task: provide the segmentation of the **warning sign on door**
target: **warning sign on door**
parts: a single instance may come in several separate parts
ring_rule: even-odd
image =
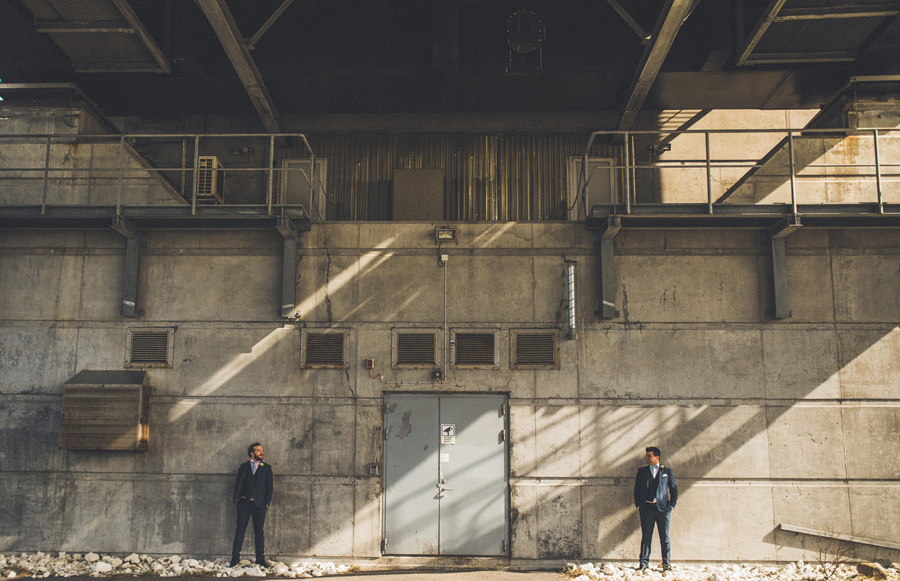
[[[441,424],[441,444],[455,445],[455,424]]]

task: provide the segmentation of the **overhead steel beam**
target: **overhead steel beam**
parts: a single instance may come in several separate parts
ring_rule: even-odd
[[[900,9],[894,4],[886,4],[882,5],[840,6],[809,8],[801,8],[783,9],[775,16],[774,21],[779,22],[798,20],[841,19],[854,18],[874,18],[878,17],[885,18],[896,16],[900,13]]]
[[[247,42],[248,50],[254,50],[256,44],[260,39],[277,20],[282,14],[291,4],[294,0],[284,0],[283,2],[274,12],[270,17],[251,38]]]
[[[642,28],[619,3],[618,0],[607,0],[607,2],[622,18],[643,41],[646,41],[650,39],[650,34],[644,31]]]
[[[667,0],[658,18],[651,41],[647,44],[623,105],[619,113],[618,130],[627,130],[631,128],[637,113],[641,108],[658,74],[680,28],[690,13],[695,3],[691,0]]]
[[[171,67],[168,60],[130,5],[128,0],[112,0],[113,4],[117,7],[125,19],[131,26],[142,41],[146,48],[158,65],[158,72],[167,74],[171,72]]]
[[[200,6],[213,28],[220,42],[267,130],[272,133],[281,133],[279,125],[279,114],[265,86],[262,76],[255,63],[232,15],[225,0],[197,0],[197,4]]]
[[[856,51],[818,51],[816,52],[794,53],[758,53],[749,56],[744,64],[773,64],[806,63],[851,62],[857,58],[858,54]]]
[[[759,42],[766,31],[775,21],[777,15],[787,0],[772,0],[746,42],[745,46],[740,52],[736,62],[738,66],[747,64],[748,58]]]

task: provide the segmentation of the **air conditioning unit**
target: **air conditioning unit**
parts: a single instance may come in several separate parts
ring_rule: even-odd
[[[204,203],[224,203],[224,176],[223,167],[216,156],[199,156],[199,175],[197,195],[197,201]]]

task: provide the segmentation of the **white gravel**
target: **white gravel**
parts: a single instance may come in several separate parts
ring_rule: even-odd
[[[228,566],[228,559],[200,560],[177,555],[157,558],[146,555],[132,554],[123,557],[93,553],[81,554],[60,552],[56,556],[38,552],[4,555],[0,553],[0,579],[85,576],[96,577],[148,576],[169,577],[199,576],[204,577],[261,577],[308,578],[337,575],[358,572],[360,568],[345,564],[299,561],[289,564],[273,560],[267,569],[243,560],[234,568]],[[633,565],[605,563],[567,564],[564,572],[567,577],[582,581],[824,581],[824,574],[819,564],[800,562],[781,566],[759,565],[674,565],[672,572],[663,572],[658,565],[649,571],[636,572]],[[828,581],[864,581],[866,577],[860,576],[854,563],[840,565]],[[900,563],[895,563],[885,570],[888,581],[900,581]]]
[[[38,578],[83,576],[98,577],[143,576],[176,577],[194,576],[219,577],[262,577],[307,578],[345,574],[359,570],[349,565],[339,565],[329,562],[297,562],[289,564],[271,560],[268,568],[257,566],[246,560],[241,561],[236,567],[228,567],[228,559],[200,560],[175,555],[167,557],[156,558],[146,555],[133,554],[123,557],[93,553],[82,554],[61,552],[54,556],[42,552],[13,555],[0,555],[0,578],[7,579],[22,577]]]
[[[651,567],[649,571],[637,572],[634,565],[601,563],[567,564],[566,575],[576,581],[593,581],[597,580],[610,581],[824,581],[825,575],[821,565],[800,561],[784,566],[743,564],[739,565],[722,564],[718,565],[682,565],[674,564],[671,571],[664,572],[659,565]],[[827,581],[844,581],[854,578],[858,581],[863,581],[868,578],[859,575],[855,563],[840,564]],[[900,563],[892,563],[891,568],[885,569],[889,581],[900,581]]]

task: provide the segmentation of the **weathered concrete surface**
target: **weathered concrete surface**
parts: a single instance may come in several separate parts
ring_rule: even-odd
[[[432,225],[320,225],[302,239],[298,303],[303,305],[299,324],[278,319],[280,239],[276,233],[150,233],[138,293],[146,313],[137,321],[116,316],[124,246],[114,233],[3,233],[0,237],[4,295],[0,333],[0,396],[4,438],[0,442],[0,477],[15,498],[2,514],[13,530],[0,537],[1,549],[225,554],[235,517],[227,493],[247,442],[262,440],[276,473],[276,497],[267,525],[273,555],[380,557],[381,477],[368,471],[381,463],[381,395],[386,391],[492,391],[510,394],[511,557],[515,559],[634,559],[639,532],[630,491],[644,445],[659,444],[680,481],[683,496],[672,518],[675,559],[778,561],[812,556],[814,545],[776,529],[782,523],[821,529],[820,506],[827,505],[836,531],[874,537],[890,535],[880,516],[897,490],[899,474],[878,452],[899,444],[896,399],[899,303],[892,298],[900,275],[889,263],[899,241],[895,233],[803,232],[788,239],[788,267],[796,319],[775,323],[765,318],[765,253],[756,234],[745,232],[627,232],[616,244],[621,319],[600,323],[593,318],[597,269],[592,238],[565,224],[466,224],[445,268],[438,267]],[[80,369],[123,368],[128,327],[175,327],[172,367],[148,369],[154,389],[149,450],[143,454],[63,451],[57,447],[62,384]],[[445,273],[447,277],[447,329],[499,328],[499,370],[448,369],[445,384],[433,384],[428,370],[390,368],[392,327],[443,328]],[[514,328],[556,328],[565,334],[565,256],[577,257],[579,340],[560,340],[560,370],[510,370],[509,333]],[[301,328],[349,328],[350,354],[347,370],[300,369]],[[371,357],[384,383],[363,368]]]

